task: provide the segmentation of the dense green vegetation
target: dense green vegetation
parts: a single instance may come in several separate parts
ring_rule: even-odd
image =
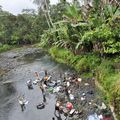
[[[6,51],[12,48],[13,47],[6,44],[2,45],[1,43],[0,48],[0,52]]]
[[[4,44],[10,45],[31,44],[35,43],[39,43],[39,46],[45,48],[50,49],[50,53],[56,60],[60,62],[65,63],[73,67],[82,75],[87,75],[84,73],[89,73],[89,76],[93,76],[91,74],[94,69],[95,73],[95,77],[101,84],[108,93],[107,97],[109,102],[114,106],[114,111],[120,116],[120,73],[120,56],[119,58],[120,52],[120,4],[115,0],[111,2],[102,0],[93,0],[93,2],[89,2],[86,0],[84,0],[84,4],[81,6],[78,0],[74,0],[71,4],[65,0],[61,0],[58,4],[54,5],[50,5],[49,0],[34,0],[34,3],[38,5],[39,9],[38,14],[33,10],[23,10],[23,13],[15,16],[7,12],[0,9],[0,25],[0,43],[2,48],[0,51],[4,49]]]

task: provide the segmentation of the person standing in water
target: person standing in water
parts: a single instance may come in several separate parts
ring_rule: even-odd
[[[48,73],[46,69],[44,72],[45,73],[45,77],[48,76]]]
[[[41,90],[43,98],[43,102],[46,102],[46,98],[45,89],[41,81],[38,85]]]
[[[40,80],[40,77],[38,72],[35,72],[35,76],[36,80]]]
[[[40,83],[38,85],[41,90],[42,94],[45,92],[42,82],[38,82]]]
[[[45,92],[41,93],[43,94],[43,101],[45,104],[46,100],[46,97]]]
[[[54,114],[57,119],[58,120],[62,120],[61,115],[59,113],[58,116],[55,112]],[[54,120],[55,120],[55,119],[54,118]]]
[[[27,82],[28,89],[33,89],[32,81],[31,79],[28,81]]]
[[[57,119],[58,120],[62,120],[61,115],[61,110],[62,112],[61,106],[61,102],[57,100],[55,105],[55,109],[54,114]],[[57,114],[58,112],[58,116]],[[56,114],[56,112],[57,112],[57,113]]]
[[[18,99],[18,101],[21,107],[21,111],[24,111],[26,109],[25,102],[26,101],[24,97],[25,96],[20,96]]]

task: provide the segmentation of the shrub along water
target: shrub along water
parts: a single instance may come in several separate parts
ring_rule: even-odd
[[[4,45],[1,44],[0,47],[0,53],[8,50],[12,48],[12,46],[6,44]]]

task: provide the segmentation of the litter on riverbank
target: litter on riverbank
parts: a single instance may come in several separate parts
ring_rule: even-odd
[[[90,79],[90,78],[87,79],[81,78],[75,74],[64,73],[57,78],[56,76],[51,73],[48,73],[46,70],[42,78],[38,72],[35,72],[35,79],[36,80],[32,81],[32,85],[33,89],[35,86],[33,85],[37,85],[40,89],[42,93],[43,97],[43,102],[37,105],[37,109],[44,109],[47,99],[46,98],[47,94],[54,94],[56,97],[55,111],[54,114],[57,119],[59,118],[60,119],[64,118],[67,120],[71,119],[82,120],[113,120],[113,118],[110,109],[106,106],[104,102],[102,102],[100,98],[97,98],[96,91],[95,83],[95,79],[93,78]]]

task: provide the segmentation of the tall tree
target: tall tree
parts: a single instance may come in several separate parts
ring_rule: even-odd
[[[2,11],[2,6],[0,4],[0,11]]]
[[[44,11],[45,16],[49,27],[53,27],[53,23],[50,15],[49,10],[50,1],[48,0],[34,0],[33,2],[38,5],[39,9],[42,8]]]

